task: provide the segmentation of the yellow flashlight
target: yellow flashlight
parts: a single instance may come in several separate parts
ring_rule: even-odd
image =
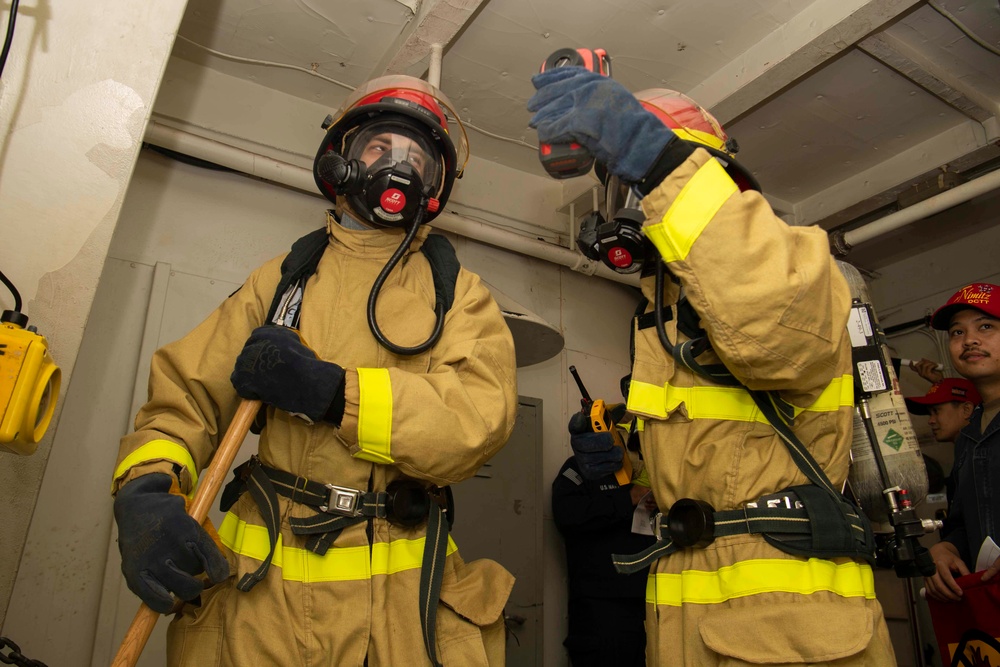
[[[4,310],[0,318],[0,416],[0,449],[24,455],[33,454],[51,422],[61,384],[61,372],[49,356],[47,340],[31,328],[26,328],[28,317],[17,311]]]

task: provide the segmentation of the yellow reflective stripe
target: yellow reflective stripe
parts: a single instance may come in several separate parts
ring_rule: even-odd
[[[389,464],[395,462],[391,456],[392,392],[389,371],[384,368],[358,368],[359,390],[358,444],[361,450],[353,454],[355,457],[381,464]]]
[[[425,537],[412,540],[401,539],[388,542],[383,542],[372,544],[372,575],[389,575],[408,570],[420,568],[422,563],[423,551],[425,547]],[[449,535],[446,554],[457,552],[457,546]]]
[[[694,141],[709,146],[718,150],[725,150],[725,142],[717,136],[711,133],[691,128],[671,128],[679,138]]]
[[[856,597],[875,598],[873,573],[869,564],[853,562],[838,564],[831,561],[812,558],[807,561],[783,559],[765,559],[744,561],[713,571],[686,570],[679,574],[651,573],[647,581],[646,601],[653,604],[676,606],[684,604],[716,604],[732,599],[764,593],[781,592],[807,595],[822,591],[830,592],[843,597]]]
[[[663,420],[683,403],[689,419],[708,419],[768,423],[767,419],[760,412],[749,393],[743,388],[735,387],[700,386],[696,387],[679,387],[667,384],[662,387],[633,380],[629,386],[628,410]],[[806,408],[793,408],[796,416],[804,411],[817,412],[836,412],[840,407],[853,406],[853,378],[849,374],[833,379],[814,403]]]
[[[166,460],[173,462],[188,469],[192,482],[192,489],[197,484],[198,475],[194,461],[189,451],[184,447],[176,443],[163,439],[157,439],[146,443],[126,456],[116,469],[112,480],[116,480],[134,466],[153,461]]]
[[[684,403],[689,419],[716,419],[738,421],[756,421],[767,422],[746,390],[738,387],[719,387],[711,386],[689,387],[678,387],[668,384],[662,387],[633,380],[629,387],[628,409],[660,419],[665,419],[669,413]]]
[[[365,580],[378,575],[386,575],[421,568],[425,539],[408,540],[404,539],[373,544],[370,551],[368,546],[348,547],[331,547],[323,557],[305,549],[284,546],[280,534],[276,544],[272,565],[280,569],[282,578],[287,581],[298,581],[306,583],[337,581]],[[236,553],[260,561],[265,560],[269,551],[269,542],[266,527],[248,524],[229,511],[218,530],[222,543]],[[457,551],[457,546],[449,535],[447,551],[449,555]]]
[[[665,262],[679,261],[686,258],[697,238],[722,206],[739,189],[717,160],[711,159],[702,166],[684,186],[659,223],[648,225],[644,228],[645,234],[656,246]]]
[[[825,412],[837,411],[841,407],[849,406],[853,407],[854,403],[853,388],[853,375],[845,375],[833,380],[824,390],[815,403],[805,409],[806,411]]]

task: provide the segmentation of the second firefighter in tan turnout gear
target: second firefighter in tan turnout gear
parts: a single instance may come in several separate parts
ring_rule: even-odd
[[[660,541],[640,556],[618,555],[616,565],[628,572],[652,561],[646,596],[647,663],[651,665],[895,665],[884,616],[873,589],[871,529],[855,507],[836,500],[848,473],[853,407],[850,345],[845,326],[851,301],[848,288],[829,253],[826,235],[816,227],[790,227],[776,217],[760,193],[740,190],[754,180],[731,159],[729,142],[714,118],[681,94],[663,90],[632,94],[615,81],[577,68],[563,68],[535,76],[536,93],[528,103],[541,142],[580,141],[627,191],[621,207],[641,205],[634,215],[608,210],[609,227],[637,220],[647,244],[641,283],[649,307],[633,322],[634,356],[627,409],[642,420],[641,447],[654,495],[664,516],[657,524]],[[801,443],[798,466],[773,422]],[[796,502],[816,500],[824,523],[816,524]],[[601,434],[586,434],[580,444],[592,453]],[[769,515],[768,495],[787,508]]]
[[[257,460],[241,469],[242,478],[224,494],[223,503],[233,503],[218,531],[231,572],[226,580],[201,592],[200,602],[149,579],[157,564],[156,546],[166,544],[165,557],[183,567],[166,540],[122,553],[124,559],[154,565],[125,568],[131,589],[156,603],[158,591],[189,599],[169,627],[168,665],[292,665],[385,666],[431,664],[488,666],[504,664],[503,610],[514,579],[493,560],[464,561],[444,529],[440,551],[427,543],[431,523],[451,519],[445,487],[469,477],[504,445],[515,423],[517,399],[513,341],[498,307],[478,276],[455,265],[450,283],[454,297],[435,338],[437,273],[427,251],[429,227],[417,224],[443,205],[464,159],[464,141],[452,138],[442,109],[448,103],[440,92],[411,77],[389,77],[371,82],[352,95],[332,123],[316,160],[335,152],[321,178],[355,180],[320,184],[339,209],[329,214],[315,270],[277,296],[285,255],[265,263],[195,331],[155,352],[150,375],[150,399],[137,415],[135,432],[122,439],[114,484],[119,525],[141,533],[134,501],[121,502],[125,490],[145,477],[164,474],[188,493],[211,457],[242,396],[269,403]],[[426,349],[405,354],[392,352],[375,337],[366,308],[373,286],[397,250],[403,258],[384,278],[374,312],[380,334],[396,347]],[[444,559],[437,597],[431,573],[439,555]],[[301,527],[329,520],[330,528],[304,533]],[[412,181],[414,188],[392,186],[394,178]]]

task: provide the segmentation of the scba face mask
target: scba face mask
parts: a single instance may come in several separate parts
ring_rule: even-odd
[[[375,122],[352,132],[346,139],[346,159],[330,150],[318,163],[317,172],[324,181],[335,187],[339,194],[345,195],[352,210],[368,223],[383,227],[409,227],[415,220],[422,204],[433,212],[442,184],[442,161],[440,155],[429,140],[404,119]]]

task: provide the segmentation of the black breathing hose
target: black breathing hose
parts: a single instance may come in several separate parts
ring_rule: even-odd
[[[409,356],[419,354],[431,348],[439,339],[443,329],[444,317],[444,305],[439,300],[436,304],[435,309],[436,320],[435,327],[429,338],[421,344],[411,347],[405,347],[394,344],[383,333],[378,325],[376,317],[376,302],[381,288],[391,271],[403,256],[414,238],[425,216],[427,200],[421,202],[413,223],[400,245],[375,280],[367,302],[367,317],[369,328],[379,343],[388,350],[398,355]]]
[[[14,32],[19,0],[12,0],[9,13],[9,17],[5,40],[0,55],[0,78],[4,70],[13,39]]]
[[[674,346],[670,343],[665,330],[665,321],[663,313],[663,293],[665,274],[665,263],[657,256],[654,290],[655,291],[654,300],[654,315],[656,332],[660,342],[664,349],[672,354]]]

